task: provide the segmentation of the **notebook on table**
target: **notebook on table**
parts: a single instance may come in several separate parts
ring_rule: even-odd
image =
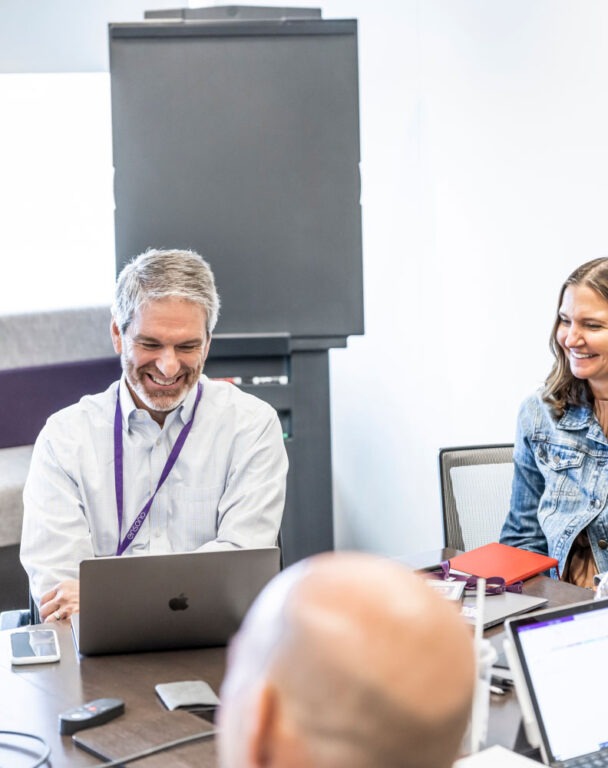
[[[504,578],[507,585],[529,578],[557,566],[558,562],[555,558],[518,548],[494,542],[460,554],[450,559],[450,569],[481,577],[487,578],[500,576]]]
[[[527,736],[532,746],[539,746],[545,763],[556,768],[608,766],[608,717],[605,692],[608,681],[608,600],[590,601],[509,619],[506,623],[507,640],[505,647],[514,678]]]
[[[164,744],[200,734],[202,738],[167,751],[163,751],[128,764],[148,768],[162,768],[191,765],[196,765],[202,768],[219,765],[213,726],[196,716],[185,711],[162,712],[142,717],[127,711],[124,716],[102,726],[84,729],[74,734],[72,740],[78,746],[96,757],[109,761],[118,760],[142,751],[159,747]]]
[[[121,653],[225,645],[238,628],[248,608],[265,585],[279,570],[279,547],[86,559],[80,564],[80,612],[72,616],[72,630],[77,649],[83,655]]]

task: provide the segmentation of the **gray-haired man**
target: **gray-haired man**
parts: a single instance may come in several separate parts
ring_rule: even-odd
[[[99,556],[269,546],[276,542],[284,505],[287,461],[278,415],[268,404],[225,382],[212,381],[202,374],[219,310],[219,299],[210,267],[198,254],[188,251],[148,251],[125,266],[117,280],[110,332],[115,350],[121,357],[123,377],[102,393],[88,397],[50,417],[37,440],[24,493],[24,523],[20,555],[43,620],[65,619],[79,607],[78,568],[82,559]]]

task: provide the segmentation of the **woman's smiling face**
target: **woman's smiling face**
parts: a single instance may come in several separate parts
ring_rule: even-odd
[[[556,339],[568,358],[571,371],[576,378],[588,381],[594,396],[602,398],[608,397],[608,302],[595,290],[584,284],[566,286],[559,311],[559,323],[556,333]]]

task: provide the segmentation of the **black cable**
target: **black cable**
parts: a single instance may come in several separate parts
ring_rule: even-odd
[[[41,744],[44,750],[37,758],[37,762],[33,763],[29,768],[38,768],[46,762],[50,756],[51,752],[51,748],[44,739],[34,734],[24,732],[7,730],[0,730],[0,735],[10,735],[34,740]],[[15,748],[14,745],[8,745],[12,748]],[[0,747],[2,747],[1,743]]]
[[[116,766],[122,766],[126,764],[175,747],[195,741],[213,737],[218,733],[215,729],[203,732],[169,742],[117,759],[95,765],[93,768],[112,768]]]

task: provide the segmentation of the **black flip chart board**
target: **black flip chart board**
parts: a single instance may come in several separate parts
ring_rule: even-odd
[[[206,256],[214,268],[223,304],[218,333],[286,333],[299,338],[340,337],[363,333],[363,302],[360,198],[357,39],[356,20],[300,20],[148,22],[110,25],[110,59],[115,180],[117,269],[132,256],[149,247],[193,248]]]

